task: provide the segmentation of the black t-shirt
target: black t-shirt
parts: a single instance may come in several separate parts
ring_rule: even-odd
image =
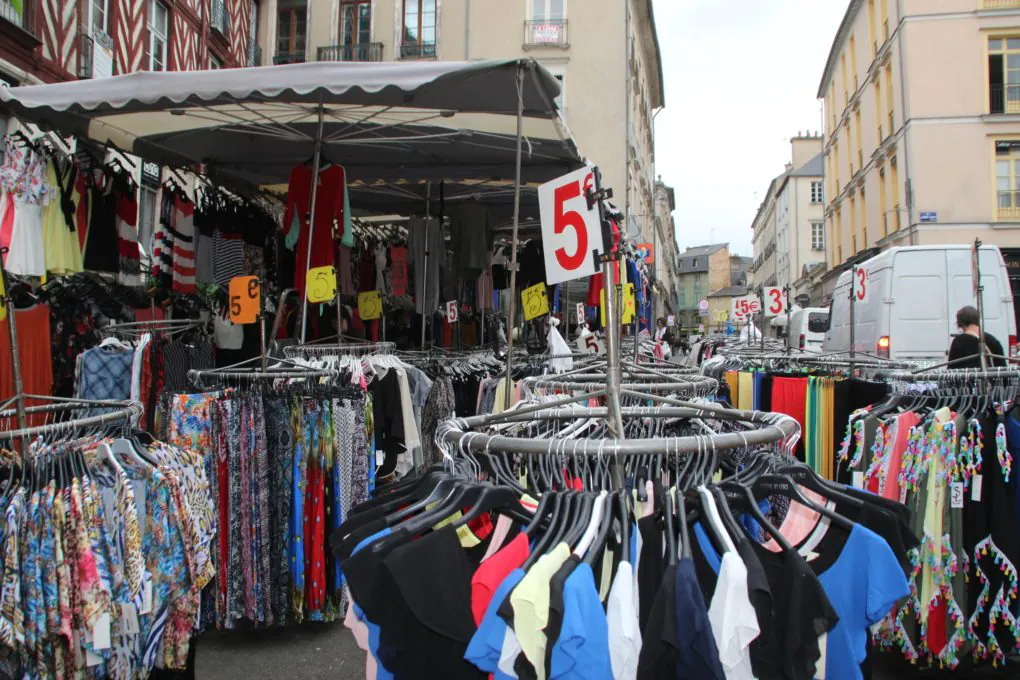
[[[376,449],[385,452],[384,462],[377,472],[377,477],[384,477],[394,471],[399,453],[403,452],[405,443],[405,435],[403,427],[403,417],[398,378],[395,371],[391,369],[382,377],[377,376],[372,382],[369,387],[373,397],[373,407]]]
[[[980,339],[968,333],[961,333],[954,338],[949,351],[948,361],[953,362],[958,359],[966,359],[952,364],[950,368],[982,368],[979,355],[981,348]],[[1005,356],[1002,345],[995,337],[988,333],[984,333],[984,340],[988,353],[999,356]],[[1005,366],[1005,361],[1000,359],[987,358],[987,366]]]
[[[638,562],[638,569],[637,578],[639,597],[639,621],[640,629],[644,630],[650,617],[656,594],[661,586],[666,565],[663,554],[664,545],[663,532],[659,525],[656,514],[638,519],[638,529],[641,535],[642,545]]]
[[[673,677],[677,674],[676,585],[676,566],[667,566],[663,573],[660,587],[654,597],[648,597],[652,602],[649,613],[648,625],[642,630],[642,645],[639,656],[637,676],[640,680],[654,680]]]
[[[476,630],[471,610],[471,579],[476,567],[461,547],[455,527],[447,526],[394,549],[382,561],[377,584],[370,596],[373,600],[372,612],[365,608],[366,615],[381,628],[378,654],[380,663],[400,678],[485,680],[486,674],[464,659],[466,648]]]

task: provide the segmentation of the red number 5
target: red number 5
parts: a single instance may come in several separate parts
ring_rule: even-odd
[[[558,235],[564,232],[568,227],[573,229],[576,235],[577,247],[573,254],[568,254],[565,248],[559,248],[555,250],[555,255],[560,266],[569,271],[575,270],[581,266],[585,259],[588,247],[587,226],[581,214],[572,210],[564,211],[564,204],[568,201],[581,195],[581,190],[578,182],[573,182],[557,188],[554,192],[555,211],[554,224],[554,233]]]

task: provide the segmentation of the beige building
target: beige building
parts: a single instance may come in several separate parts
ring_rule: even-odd
[[[829,294],[838,271],[855,257],[864,258],[879,249],[897,245],[969,243],[976,237],[991,245],[1020,247],[1020,26],[1020,0],[852,0],[834,41],[817,94],[824,100],[827,258],[831,269],[825,288]]]
[[[660,179],[655,182],[655,208],[654,261],[651,267],[656,281],[656,296],[654,302],[654,314],[656,318],[675,314],[678,308],[679,261],[680,255],[679,247],[676,241],[673,213],[675,206],[675,196],[673,188],[666,185]]]
[[[752,286],[795,286],[805,266],[825,261],[823,224],[824,210],[822,137],[814,134],[798,135],[791,139],[791,159],[786,165],[784,173],[772,181],[752,225],[753,235],[754,260],[752,264]]]
[[[268,19],[261,23],[260,37],[274,64],[308,60],[385,61],[419,59],[474,60],[533,56],[563,83],[559,101],[563,117],[585,156],[602,168],[604,185],[614,190],[614,201],[628,216],[631,233],[650,243],[654,225],[653,113],[664,105],[661,61],[650,0],[263,0],[259,12]]]

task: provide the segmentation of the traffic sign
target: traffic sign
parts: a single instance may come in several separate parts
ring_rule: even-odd
[[[760,313],[761,309],[760,301],[756,295],[747,295],[740,297],[736,297],[731,300],[731,306],[730,315],[732,319],[743,322],[750,316]]]
[[[702,299],[699,303],[699,310],[703,311],[707,311],[709,308],[709,303],[707,299]]]
[[[674,315],[668,315],[667,320],[667,326],[670,327],[674,327],[676,324],[676,319]]]
[[[260,284],[257,276],[238,276],[230,279],[228,286],[229,308],[228,318],[235,324],[241,325],[254,323],[258,319],[260,310]]]
[[[539,186],[538,191],[546,275],[546,282],[550,285],[593,275],[597,272],[598,265],[592,251],[604,252],[601,226],[597,205],[589,208],[585,192],[594,189],[593,167],[585,167]]]
[[[764,295],[766,316],[777,316],[785,313],[786,309],[784,290],[777,287],[764,288]]]
[[[372,291],[362,292],[358,294],[358,302],[359,318],[363,321],[374,320],[379,318],[382,313],[382,300],[380,292],[377,289]]]

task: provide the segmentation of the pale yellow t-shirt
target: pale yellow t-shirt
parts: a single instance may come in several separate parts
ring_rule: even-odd
[[[537,680],[546,680],[546,669],[545,665],[547,640],[545,630],[549,619],[550,597],[550,583],[552,578],[569,557],[571,553],[569,545],[565,543],[559,543],[551,552],[539,558],[511,594],[510,600],[513,608],[514,618],[513,628],[523,652],[535,669]]]

